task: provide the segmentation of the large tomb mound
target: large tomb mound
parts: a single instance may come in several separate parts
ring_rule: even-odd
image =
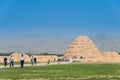
[[[82,59],[84,61],[88,62],[92,62],[101,61],[103,59],[99,50],[96,46],[92,41],[92,39],[91,41],[88,37],[84,36],[79,36],[81,37],[76,38],[70,45],[65,52],[65,56],[64,54],[65,59],[72,59],[79,58],[81,60]]]

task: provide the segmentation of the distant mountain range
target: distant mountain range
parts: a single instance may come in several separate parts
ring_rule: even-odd
[[[39,36],[31,36],[27,37],[29,36],[23,38],[19,38],[15,39],[17,38],[2,40],[1,38],[0,45],[0,53],[7,53],[11,52],[26,53],[45,53],[43,52],[58,54],[63,54],[68,45],[69,45],[74,38],[61,36],[62,35],[51,35],[53,36],[49,35],[41,35]]]
[[[67,48],[76,37],[64,36],[59,35],[56,35],[52,36],[44,36],[40,37],[42,36],[38,37],[30,38],[27,37],[27,39],[9,40],[9,39],[6,41],[2,40],[4,41],[1,40],[0,45],[0,52],[20,52],[27,53],[25,52],[30,53],[28,52],[35,53],[41,53],[45,52],[59,54],[63,54]],[[96,35],[92,35],[88,36],[96,45],[100,50],[102,52],[106,52],[113,51],[120,52],[120,37],[110,36],[109,36],[105,34],[98,34]]]
[[[109,36],[105,34],[100,34],[96,35],[93,35],[89,36],[91,39],[96,45],[100,50],[102,52],[107,52],[111,51],[120,52],[120,37],[113,36]]]

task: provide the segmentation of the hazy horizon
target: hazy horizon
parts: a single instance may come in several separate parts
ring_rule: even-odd
[[[116,36],[120,37],[120,9],[120,1],[118,0],[68,0],[1,0],[0,3],[0,52],[10,52],[14,51],[19,52],[46,52],[63,53],[64,51],[67,47],[70,42],[78,36],[80,35],[84,35],[88,36],[91,35],[95,35],[103,33],[109,36]],[[55,49],[53,48],[57,48],[57,50]],[[53,47],[51,48],[48,47]]]

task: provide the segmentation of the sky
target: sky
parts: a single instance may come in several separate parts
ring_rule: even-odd
[[[120,1],[118,0],[0,0],[0,35],[1,41],[6,41],[14,39],[17,40],[21,40],[21,39],[25,40],[27,38],[28,40],[30,36],[32,38],[44,36],[49,36],[49,37],[54,35],[74,37],[74,36],[85,35],[90,35],[104,33],[108,35],[110,35],[119,36],[120,32]]]

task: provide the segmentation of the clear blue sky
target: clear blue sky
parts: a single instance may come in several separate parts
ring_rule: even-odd
[[[29,35],[37,36],[47,34],[52,36],[54,34],[70,36],[83,35],[89,35],[94,34],[105,33],[109,35],[115,35],[119,36],[120,32],[120,1],[118,0],[0,0],[0,36],[13,37],[11,38],[18,36],[31,36]]]

